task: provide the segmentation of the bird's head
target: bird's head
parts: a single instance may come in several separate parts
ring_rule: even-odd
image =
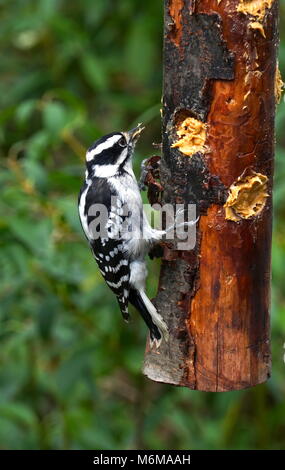
[[[122,171],[131,166],[131,158],[137,141],[144,127],[140,124],[132,130],[125,132],[114,132],[106,135],[97,140],[88,150],[86,154],[86,162],[88,174],[91,175],[101,177],[108,177],[113,176],[119,172]]]

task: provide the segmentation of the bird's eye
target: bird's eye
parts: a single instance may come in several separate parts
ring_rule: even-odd
[[[126,144],[126,139],[124,137],[120,137],[122,138],[118,141],[118,144],[122,147],[126,147],[127,143]]]

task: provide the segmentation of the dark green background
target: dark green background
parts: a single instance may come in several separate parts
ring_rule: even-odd
[[[162,20],[162,0],[89,0],[79,1],[55,0],[15,1],[0,0],[1,24],[0,32],[1,52],[0,68],[1,214],[0,221],[1,247],[0,406],[0,449],[127,449],[131,448],[156,449],[236,449],[285,448],[285,322],[284,271],[285,239],[284,183],[285,173],[284,146],[285,104],[283,100],[278,109],[277,124],[278,139],[275,184],[275,219],[273,249],[273,290],[272,321],[273,367],[272,379],[266,384],[247,391],[219,394],[204,393],[155,384],[142,377],[141,367],[144,351],[146,328],[136,313],[130,326],[123,323],[114,297],[102,281],[82,234],[77,215],[77,195],[84,170],[83,157],[85,148],[100,135],[115,130],[124,130],[141,121],[148,125],[135,157],[137,170],[141,160],[153,152],[151,143],[160,141],[160,123]],[[155,295],[159,265],[152,264],[148,285],[149,295]],[[280,51],[280,66],[285,76],[285,38],[283,34]],[[283,6],[281,28],[285,23],[285,10]]]

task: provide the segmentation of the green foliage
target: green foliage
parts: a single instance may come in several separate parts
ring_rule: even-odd
[[[115,129],[124,129],[142,120],[146,124],[151,123],[144,135],[145,149],[151,149],[151,142],[159,140],[160,122],[162,19],[162,2],[131,0],[116,2],[109,0],[84,1],[48,0],[12,1],[2,0],[0,4],[1,18],[0,143],[1,171],[0,232],[1,254],[0,447],[4,449],[86,449],[152,448],[157,449],[284,448],[285,366],[283,359],[285,336],[284,258],[285,246],[284,180],[285,174],[284,146],[285,103],[280,104],[277,122],[278,137],[275,194],[275,228],[273,248],[273,376],[269,383],[253,390],[223,394],[209,394],[154,384],[142,377],[140,370],[144,350],[145,327],[136,314],[130,326],[124,325],[113,297],[103,283],[83,237],[78,221],[76,200],[84,169],[82,158],[86,147],[100,135]],[[159,268],[153,263],[149,280],[149,292],[154,296]],[[285,38],[282,37],[280,63],[285,76]],[[147,154],[140,143],[136,166]]]

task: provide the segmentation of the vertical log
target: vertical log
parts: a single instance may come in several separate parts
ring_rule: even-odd
[[[278,0],[165,0],[164,48],[163,135],[163,154],[161,164],[161,181],[164,188],[163,203],[195,203],[200,216],[195,250],[190,251],[166,250],[162,259],[159,288],[155,303],[170,328],[170,343],[163,343],[158,350],[147,345],[143,372],[153,380],[205,391],[225,391],[243,389],[266,381],[270,375],[270,331],[269,314],[270,292],[270,262],[272,219],[272,184],[274,147],[275,79],[277,75],[278,17]]]

